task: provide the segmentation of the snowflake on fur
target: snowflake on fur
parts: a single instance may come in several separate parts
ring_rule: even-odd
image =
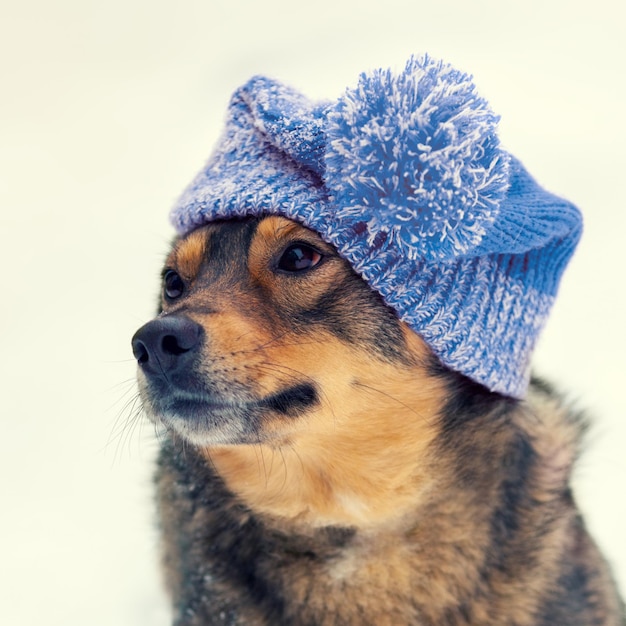
[[[404,72],[395,76],[389,71],[380,70],[370,75],[362,75],[356,90],[348,91],[329,115],[325,180],[337,207],[336,223],[352,222],[358,217],[369,225],[367,245],[371,246],[380,233],[386,233],[386,241],[396,244],[407,257],[443,260],[462,256],[478,245],[495,217],[508,186],[508,159],[500,149],[496,131],[497,119],[483,99],[478,96],[470,77],[443,63],[425,57],[410,60]]]

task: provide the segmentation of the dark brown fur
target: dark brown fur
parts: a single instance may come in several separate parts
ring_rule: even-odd
[[[424,344],[317,235],[280,217],[214,224],[198,230],[176,244],[165,266],[181,276],[185,288],[179,297],[163,299],[160,319],[190,319],[201,334],[191,350],[174,345],[170,353],[185,353],[185,367],[142,372],[138,378],[145,407],[154,420],[166,426],[157,475],[166,582],[172,597],[176,625],[360,625],[479,626],[625,625],[623,609],[608,568],[585,529],[568,484],[584,423],[566,408],[547,385],[536,382],[522,403],[499,396],[440,366]],[[280,256],[294,242],[312,246],[322,254],[321,262],[306,271],[291,273],[280,270]]]

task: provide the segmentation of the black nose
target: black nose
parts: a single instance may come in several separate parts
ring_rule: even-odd
[[[134,355],[142,369],[149,374],[156,374],[167,375],[188,364],[193,357],[201,342],[203,331],[201,326],[188,318],[181,316],[167,316],[150,321],[140,328],[132,338],[132,347]]]

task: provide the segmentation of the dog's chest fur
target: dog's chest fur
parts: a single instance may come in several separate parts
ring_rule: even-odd
[[[219,624],[255,625],[310,624],[454,626],[463,624],[537,626],[564,624],[571,626],[623,624],[619,603],[610,575],[576,511],[567,483],[579,436],[579,420],[565,412],[544,388],[533,392],[530,404],[520,406],[506,401],[482,415],[477,405],[462,415],[447,414],[449,426],[437,440],[431,463],[433,476],[414,511],[391,525],[371,528],[333,527],[313,528],[255,514],[232,495],[205,459],[174,438],[163,445],[157,477],[168,583],[176,601],[176,623],[180,626]]]

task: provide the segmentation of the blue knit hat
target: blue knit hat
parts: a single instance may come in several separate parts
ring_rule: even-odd
[[[427,56],[410,59],[401,74],[381,70],[361,75],[358,85],[333,102],[314,103],[280,82],[257,76],[235,92],[229,106],[226,129],[208,163],[183,194],[170,215],[181,236],[215,219],[276,214],[295,220],[318,233],[337,250],[402,319],[420,335],[444,364],[497,392],[519,398],[526,394],[530,354],[553,302],[562,273],[580,237],[582,225],[578,208],[542,189],[515,158],[502,148],[496,133],[498,118],[476,91],[471,77]]]

